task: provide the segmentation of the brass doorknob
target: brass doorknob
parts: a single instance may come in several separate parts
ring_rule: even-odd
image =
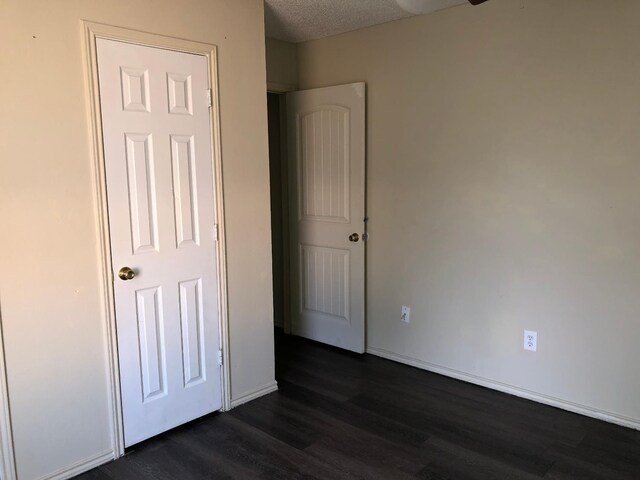
[[[349,235],[349,241],[354,242],[358,242],[359,238],[360,238],[358,233],[353,233]]]
[[[127,267],[122,267],[118,272],[118,274],[119,278],[126,281],[126,280],[130,280],[134,278],[136,274],[135,273],[131,268]]]

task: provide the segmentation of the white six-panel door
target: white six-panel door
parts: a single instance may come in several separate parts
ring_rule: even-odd
[[[97,51],[111,246],[125,444],[129,446],[178,425],[221,408],[221,370],[218,364],[219,330],[215,234],[216,226],[212,163],[212,142],[210,130],[208,60],[204,56],[102,39],[97,39]],[[125,267],[133,270],[134,278],[121,280],[118,272]]]
[[[291,329],[294,334],[361,353],[364,351],[365,327],[364,287],[365,247],[363,236],[365,229],[365,87],[364,82],[346,85],[287,93],[287,117],[290,190],[291,269],[292,283]]]

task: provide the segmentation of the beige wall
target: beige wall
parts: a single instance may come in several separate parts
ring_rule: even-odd
[[[86,95],[83,72],[81,19],[215,44],[219,46],[219,76],[228,263],[232,398],[236,399],[274,381],[269,200],[263,9],[262,0],[104,1],[59,1],[10,0],[0,3],[0,69],[2,73],[0,142],[0,297],[18,474],[24,480],[36,478],[112,450],[104,311],[99,270],[100,261]]]
[[[297,53],[296,45],[292,43],[271,38],[266,38],[266,58],[267,80],[270,85],[275,86],[295,88],[297,84],[297,61],[296,57]]]
[[[640,187],[640,3],[635,0],[492,0],[480,7],[464,6],[299,45],[298,53],[300,89],[366,80],[368,87],[368,210],[371,239],[368,245],[368,345],[381,354],[403,355],[405,361],[506,388],[517,387],[519,393],[532,392],[618,416],[640,425]],[[523,329],[538,331],[538,353],[523,352]],[[403,325],[399,319],[401,304],[412,306],[412,323]]]

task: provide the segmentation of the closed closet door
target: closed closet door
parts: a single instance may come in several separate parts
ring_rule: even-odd
[[[97,39],[97,49],[110,233],[125,444],[129,446],[171,428],[221,408],[221,368],[218,364],[219,337],[218,280],[216,250],[216,224],[210,119],[209,66],[205,56],[103,39]]]

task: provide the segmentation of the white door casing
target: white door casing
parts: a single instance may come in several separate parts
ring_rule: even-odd
[[[5,358],[4,355],[4,344],[2,326],[2,318],[0,314],[0,480],[14,480],[16,477],[16,468],[13,447],[13,442],[7,383]]]
[[[168,429],[221,408],[221,370],[218,364],[219,324],[215,199],[213,183],[208,62],[205,56],[97,38],[96,42],[108,209],[125,445],[129,446]],[[118,270],[128,266],[136,273],[132,280],[118,279]]]
[[[294,334],[360,353],[364,352],[365,342],[365,241],[364,237],[365,229],[365,83],[345,85],[287,93],[287,118],[290,183],[291,281],[291,329]]]

